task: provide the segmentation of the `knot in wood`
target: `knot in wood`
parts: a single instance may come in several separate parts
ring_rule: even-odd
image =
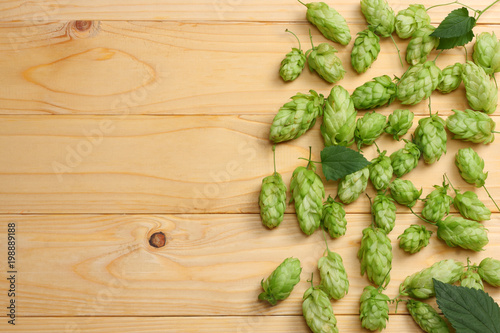
[[[165,246],[166,242],[166,237],[164,233],[162,232],[155,232],[154,234],[150,236],[149,243],[152,247],[159,248]]]
[[[99,31],[100,27],[100,21],[84,20],[76,20],[78,21],[73,21],[68,24],[67,28],[67,32],[70,37],[76,39],[80,39],[92,37],[96,36]]]

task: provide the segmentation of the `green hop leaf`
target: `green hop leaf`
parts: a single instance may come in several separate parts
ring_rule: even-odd
[[[364,229],[360,247],[358,251],[358,258],[361,264],[361,275],[367,274],[368,280],[379,286],[389,283],[390,279],[389,273],[392,267],[392,260],[393,258],[391,242],[386,233],[386,232],[379,228],[368,227]]]
[[[329,83],[334,83],[340,81],[344,77],[345,71],[342,64],[340,58],[336,55],[337,51],[334,47],[327,43],[322,43],[315,47],[305,53],[308,61],[310,72],[317,72],[319,76]]]
[[[302,270],[299,259],[293,258],[287,258],[276,268],[266,280],[262,280],[261,284],[264,291],[258,297],[258,299],[267,301],[272,305],[276,305],[277,301],[284,300],[289,296],[293,289],[300,279],[300,274]]]
[[[384,131],[386,124],[386,116],[379,113],[374,112],[365,113],[365,115],[357,120],[355,132],[354,134],[358,149],[359,149],[364,145],[372,145],[380,136]]]
[[[349,204],[355,201],[366,189],[368,183],[369,175],[369,171],[368,166],[362,169],[352,173],[345,176],[339,181],[337,194],[339,199],[345,204]]]
[[[351,62],[352,66],[356,71],[358,73],[362,73],[366,72],[377,58],[380,51],[380,38],[370,30],[366,29],[358,33],[353,46],[351,54]]]
[[[445,321],[437,312],[433,307],[428,304],[415,300],[409,299],[406,302],[407,308],[410,314],[415,321],[425,332],[440,333],[446,333],[450,332],[448,327]]]
[[[351,97],[356,109],[370,109],[386,105],[390,105],[396,97],[397,86],[388,75],[384,75],[382,76],[376,77],[360,86],[355,89]]]
[[[490,257],[487,257],[482,260],[479,265],[477,271],[483,280],[489,284],[495,287],[500,287],[500,260],[495,259]]]
[[[323,207],[322,224],[323,228],[329,233],[332,238],[337,238],[344,235],[346,233],[347,221],[345,217],[346,214],[343,205],[340,203],[335,201],[329,196]]]
[[[459,247],[475,251],[482,251],[484,246],[488,244],[489,240],[488,241],[487,231],[483,225],[476,221],[469,220],[456,216],[448,216],[445,220],[440,221],[436,224],[438,228],[437,233],[437,237],[445,242],[449,247]]]
[[[354,140],[354,133],[356,125],[356,121],[357,111],[355,110],[353,102],[348,92],[342,87],[337,85],[333,87],[326,101],[322,124],[320,129],[326,146],[338,145],[347,146],[351,145]]]
[[[396,109],[388,116],[388,120],[386,128],[385,127],[385,132],[393,136],[394,140],[400,141],[401,136],[405,135],[412,126],[413,125],[414,113],[406,109]]]
[[[304,5],[307,7],[306,17],[308,21],[317,27],[324,37],[335,42],[345,45],[349,44],[351,37],[349,28],[343,16],[334,9],[330,7],[324,2],[312,2]]]
[[[413,254],[418,252],[429,244],[429,242],[432,232],[430,231],[424,226],[412,224],[402,234],[398,236],[400,248],[409,253]]]
[[[323,172],[327,180],[337,180],[362,169],[371,163],[363,156],[363,155],[349,148],[342,146],[330,146],[324,148],[321,153],[321,161]]]
[[[382,293],[373,286],[366,286],[360,298],[360,314],[361,326],[366,329],[373,331],[381,330],[385,328],[388,320],[389,320],[389,308],[388,304],[390,300],[388,296]]]
[[[448,117],[446,121],[446,126],[450,132],[454,134],[453,139],[455,139],[477,143],[487,144],[494,141],[494,131],[496,124],[491,117],[484,113],[479,111],[474,111],[467,108],[465,111],[453,110],[454,114]]]
[[[472,30],[476,23],[476,19],[470,16],[469,15],[467,8],[463,7],[451,12],[441,23],[431,36],[438,37],[440,38],[440,42],[437,48],[440,49],[450,49],[459,46],[463,46],[472,40],[474,36]]]
[[[302,306],[303,314],[307,324],[313,333],[338,333],[337,322],[329,297],[323,290],[311,287],[304,293]]]

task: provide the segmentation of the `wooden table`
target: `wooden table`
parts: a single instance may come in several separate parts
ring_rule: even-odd
[[[261,226],[257,201],[262,178],[273,172],[269,126],[278,108],[297,92],[312,89],[327,95],[332,86],[306,70],[296,82],[284,84],[277,73],[280,61],[297,41],[285,29],[294,30],[307,50],[309,28],[317,45],[325,39],[305,20],[305,8],[293,0],[193,0],[189,1],[147,0],[34,0],[29,2],[13,0],[0,3],[0,222],[1,265],[0,306],[9,306],[6,253],[9,222],[15,224],[16,250],[16,326],[9,325],[7,316],[0,321],[1,332],[308,332],[301,314],[301,300],[312,272],[318,283],[317,264],[325,249],[321,233],[305,236],[300,230],[291,204],[281,226],[272,232]],[[447,247],[433,235],[430,245],[415,256],[399,250],[397,238],[409,224],[422,223],[406,209],[398,205],[397,226],[390,234],[394,256],[392,278],[385,294],[395,297],[400,282],[408,275],[446,257],[476,263],[489,255],[500,259],[500,216],[484,191],[464,183],[453,164],[457,149],[471,146],[486,160],[487,185],[494,198],[500,202],[500,141],[484,146],[454,141],[449,136],[448,154],[432,165],[422,164],[407,176],[428,194],[447,172],[456,188],[475,191],[494,213],[486,224],[490,241],[484,252],[478,253]],[[360,275],[357,255],[362,229],[370,224],[368,199],[364,196],[347,207],[348,234],[328,244],[344,258],[351,285],[348,296],[332,303],[341,332],[362,332],[358,316],[359,296],[368,279]],[[284,258],[293,256],[302,260],[302,279],[288,299],[273,308],[257,300],[261,282]],[[340,84],[350,91],[369,79],[383,74],[402,76],[396,50],[390,39],[382,39],[380,57],[366,74],[356,75],[350,65],[350,46],[335,45],[348,73]],[[288,185],[291,174],[313,146],[313,159],[317,160],[323,145],[318,123],[307,135],[277,147],[277,167]],[[432,94],[432,110],[444,117],[468,107],[463,86],[449,95]],[[366,27],[357,0],[331,4],[346,17],[353,35]],[[395,315],[393,304],[386,332],[421,332],[402,305]],[[474,32],[495,31],[499,37],[500,4],[482,16]],[[444,52],[436,62],[441,67],[465,60],[463,48]],[[403,145],[385,134],[377,143],[391,154]],[[433,8],[430,14],[436,26],[453,7]],[[148,241],[155,232],[166,234],[166,245],[155,249]],[[429,114],[426,101],[410,108],[419,120]],[[402,106],[398,102],[376,111],[386,115]],[[479,0],[468,4],[482,10],[491,1]],[[327,194],[336,195],[336,183],[326,182]],[[486,290],[499,302],[500,291],[487,285]],[[369,159],[377,156],[374,146],[363,149]],[[411,2],[391,3],[396,12]],[[395,39],[404,54],[407,41]],[[436,2],[424,0],[426,7]],[[374,194],[371,184],[366,192]]]

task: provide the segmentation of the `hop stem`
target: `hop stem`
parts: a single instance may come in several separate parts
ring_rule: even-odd
[[[309,161],[306,167],[306,169],[308,169],[312,161],[311,162],[312,152],[312,148],[313,147],[309,146]]]
[[[307,5],[300,0],[298,0],[298,2],[307,7]]]
[[[445,176],[447,180],[449,185],[450,185],[456,194],[458,192],[454,187],[447,175],[445,172],[444,176]]]
[[[273,158],[274,170],[274,174],[276,174],[277,173],[276,168],[276,160],[275,155],[276,145],[273,145],[272,149],[273,153]]]
[[[413,215],[414,215],[423,221],[430,224],[435,225],[437,224],[434,222],[430,222],[432,221],[427,220],[420,216],[415,213],[411,207],[409,207],[410,210]]]
[[[330,252],[327,240],[325,231],[324,230],[323,228],[322,231],[323,237],[326,245],[326,249],[329,253]]]
[[[372,201],[370,196],[366,193],[364,194],[368,197],[369,201],[370,210],[371,220],[371,227],[374,228],[375,226],[374,220],[374,216],[372,210]]]
[[[438,53],[433,61],[435,63],[439,56],[443,51],[444,50],[440,50],[439,53]]]
[[[477,18],[476,17],[476,22],[479,19],[482,14],[488,10],[494,5],[498,2],[500,1],[500,0],[495,0],[494,2],[487,6],[484,10],[480,11],[475,11],[478,12],[479,12],[479,14]]]
[[[468,56],[468,52],[466,47],[464,45],[465,55],[465,62],[467,62]]]
[[[312,48],[313,50],[314,48],[314,46],[312,38],[311,30],[309,28],[309,35]]]
[[[456,0],[456,1],[451,2],[442,4],[435,5],[428,8],[425,10],[427,11],[433,8],[444,6],[455,4],[461,5],[465,7],[470,9],[475,12],[479,12],[478,11],[471,7]]]
[[[500,208],[499,207],[493,198],[490,194],[486,187],[483,184],[483,187],[491,200],[492,200],[498,211],[499,210],[500,212]]]
[[[397,45],[391,33],[390,37],[394,44],[397,51],[401,66],[402,66],[403,69],[404,67],[404,66],[401,56],[400,50]]]
[[[291,31],[287,29],[285,31],[290,33],[297,39],[299,46],[299,50],[301,50],[301,43],[299,39],[296,35],[296,34]]]

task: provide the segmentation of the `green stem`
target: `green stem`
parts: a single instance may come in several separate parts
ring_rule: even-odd
[[[483,184],[483,187],[491,200],[492,200],[498,211],[500,211],[500,208],[499,207],[489,192],[485,186]]]
[[[429,95],[429,105],[428,103],[429,111],[429,115],[432,116],[431,105],[431,98]]]
[[[275,176],[277,172],[276,169],[276,162],[275,155],[276,145],[273,145],[272,149],[273,153],[273,157],[274,171]]]
[[[307,7],[307,5],[300,0],[298,0],[298,2]]]
[[[308,169],[312,161],[311,162],[312,152],[312,148],[313,147],[309,146],[309,161],[306,167],[306,169]]]
[[[404,66],[401,56],[400,50],[397,45],[391,33],[390,37],[392,40],[397,50],[399,59],[400,61],[400,65],[401,63],[402,68],[404,68]]]
[[[368,197],[369,201],[370,210],[371,220],[371,227],[374,228],[375,228],[375,223],[373,214],[372,209],[372,201],[370,196],[366,193],[364,194]]]
[[[323,236],[326,246],[327,251],[330,252],[326,236],[326,233],[323,228],[322,231]]]
[[[466,47],[464,46],[463,45],[465,52],[465,62],[467,62],[468,56],[468,52]]]
[[[457,0],[452,2],[441,4],[435,5],[428,8],[425,10],[427,11],[434,8],[444,6],[455,4],[461,5],[465,7],[470,9],[475,12],[479,12],[477,10],[467,5],[462,3]]]
[[[321,164],[323,162],[317,161],[313,161],[307,158],[299,157],[298,159],[304,160],[310,162],[317,163]]]
[[[309,28],[309,33],[311,45],[313,50],[314,50],[314,46],[312,38],[311,30]]]
[[[295,34],[291,31],[287,29],[285,31],[290,33],[297,39],[299,46],[299,50],[301,50],[301,43],[299,39],[296,35],[297,34]]]
[[[437,224],[434,222],[429,221],[420,216],[415,213],[411,207],[408,207],[413,215],[414,215],[423,221],[430,224],[435,225]]]
[[[496,78],[493,72],[492,77],[495,83],[497,90],[498,88],[498,86]]]
[[[434,65],[439,56],[443,51],[444,50],[440,50],[439,53],[438,53],[433,61],[434,63]]]
[[[498,2],[500,1],[500,0],[495,0],[494,2],[489,5],[484,9],[481,11],[479,11],[479,14],[477,18],[476,19],[476,23],[477,21],[481,16],[481,15],[489,9]]]
[[[374,143],[377,149],[377,153],[380,155],[381,152],[377,143],[375,141]]]
[[[452,184],[446,173],[443,175],[445,176],[447,180],[449,185],[451,186],[455,193],[457,193],[457,191]]]

